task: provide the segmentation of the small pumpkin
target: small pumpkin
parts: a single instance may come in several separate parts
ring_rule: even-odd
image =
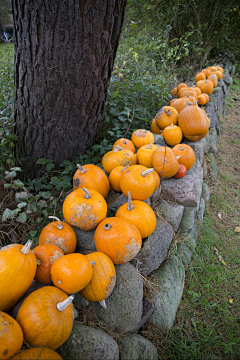
[[[63,252],[65,254],[73,253],[76,249],[77,241],[76,235],[74,231],[70,225],[65,222],[61,222],[60,219],[54,216],[49,216],[50,220],[51,219],[57,220],[55,221],[50,223],[43,228],[40,234],[39,239],[39,245],[48,244],[53,244],[59,247]]]
[[[128,220],[117,217],[111,217],[103,220],[98,226],[96,230],[94,235],[94,239],[97,250],[106,254],[110,257],[114,264],[122,264],[130,261],[137,255],[141,248],[142,244],[142,239],[141,234],[137,227]]]
[[[207,78],[211,73],[211,71],[207,69],[203,69],[201,72],[205,74],[205,78]]]
[[[176,178],[182,178],[186,175],[187,169],[183,164],[181,164],[180,163],[179,168],[178,172],[173,176]]]
[[[177,94],[177,87],[173,88],[170,92],[170,93],[172,96],[176,96]]]
[[[117,192],[121,192],[120,183],[120,179],[124,170],[128,167],[121,166],[117,166],[111,171],[109,175],[109,179],[110,185],[113,190]]]
[[[191,104],[196,101],[195,97],[182,97],[184,98],[179,98],[175,100],[172,104],[172,108],[173,107],[177,110],[178,114],[184,109],[186,108],[186,104],[192,103]]]
[[[172,124],[171,125],[166,127],[163,132],[163,136],[165,141],[168,145],[172,146],[176,145],[180,143],[182,139],[182,131],[180,127]]]
[[[188,170],[192,167],[195,161],[195,153],[194,151],[189,145],[185,144],[178,144],[172,148],[172,150],[178,159],[179,164],[183,164],[187,169]]]
[[[51,278],[50,273],[51,267],[55,260],[56,260],[60,257],[64,256],[64,254],[62,250],[57,246],[53,244],[44,244],[42,245],[36,246],[33,250],[37,260],[37,268],[35,278],[35,280],[39,282],[40,283],[46,284],[50,284],[51,282]]]
[[[114,265],[112,261],[109,256],[102,252],[98,251],[93,253],[87,254],[86,256],[89,260],[94,262],[93,269],[93,275],[90,281],[80,292],[81,295],[88,300],[94,302],[98,302],[107,299],[111,294],[114,288],[116,281],[116,273]]]
[[[91,164],[87,164],[82,166],[79,164],[77,164],[78,169],[75,173],[73,179],[73,186],[74,190],[78,189],[83,187],[92,188],[100,193],[105,199],[108,194],[109,190],[109,182],[107,177],[104,171],[99,167],[95,165]]]
[[[202,109],[197,106],[193,105],[188,107],[182,111],[179,115],[179,126],[181,127],[183,134],[185,138],[191,141],[196,141],[201,139],[207,134],[209,127],[206,117],[203,112]]]
[[[94,229],[98,224],[101,221],[106,217],[107,211],[107,204],[105,200],[102,195],[93,189],[88,188],[80,188],[73,191],[65,198],[62,209],[64,217],[68,223],[82,230],[87,231]]]
[[[182,89],[180,93],[178,95],[179,98],[192,96],[192,98],[193,96],[196,101],[197,99],[197,94],[194,88],[186,88]]]
[[[112,149],[113,151],[116,145],[120,146],[123,150],[125,148],[131,150],[134,154],[135,152],[135,147],[134,143],[130,140],[126,138],[121,138],[117,140],[114,144]]]
[[[132,165],[127,168],[122,175],[120,182],[120,187],[123,193],[127,198],[129,190],[133,199],[141,200],[145,200],[150,197],[155,190],[156,184],[155,178],[152,172],[155,169],[149,169],[142,165]]]
[[[217,67],[213,66],[211,66],[207,68],[212,74],[213,72],[217,71]]]
[[[154,118],[151,123],[151,127],[150,128],[151,132],[157,134],[161,135],[162,134],[162,130],[160,129],[156,122],[156,119]]]
[[[9,359],[14,355],[21,349],[23,342],[23,333],[21,328],[16,320],[6,313],[1,311],[0,312],[0,359]]]
[[[93,273],[92,265],[93,265],[85,255],[78,253],[72,253],[74,254],[69,254],[59,258],[54,262],[51,268],[51,278],[54,285],[68,294],[73,294],[83,289],[90,281],[92,277]]]
[[[166,127],[172,124],[172,123],[176,125],[177,124],[178,114],[177,110],[174,107],[170,106],[165,106],[160,109],[160,111],[156,114],[155,118],[156,122],[160,129],[164,130],[165,128]]]
[[[218,78],[216,74],[214,73],[213,73],[209,75],[207,79],[208,80],[212,82],[213,84],[213,88],[215,88],[216,87],[218,82]]]
[[[45,286],[31,293],[23,302],[18,312],[16,319],[22,329],[25,342],[30,346],[37,347],[46,347],[55,350],[67,340],[72,330],[74,315],[72,303],[74,296],[67,297],[69,296],[57,287],[51,286]],[[70,254],[65,256],[70,256]]]
[[[207,80],[201,80],[197,82],[197,86],[199,87],[202,92],[203,93],[207,93],[209,95],[212,93],[213,89],[213,83],[209,80],[205,79]]]
[[[199,72],[201,73],[197,73],[195,77],[197,83],[199,80],[205,80],[206,78],[205,74],[203,73],[205,72]]]
[[[156,225],[156,216],[154,212],[150,206],[144,202],[139,200],[132,200],[131,198],[130,191],[128,191],[128,202],[119,207],[114,217],[118,217],[126,219],[130,221],[138,228],[141,234],[142,238],[145,238],[151,235],[155,229]]]
[[[132,135],[132,140],[136,147],[139,148],[144,145],[146,145],[152,142],[154,142],[154,137],[153,133],[147,130],[143,129],[139,129],[135,131],[134,131]]]
[[[36,258],[34,254],[30,249],[32,242],[30,239],[24,246],[20,244],[13,244],[5,246],[0,249],[0,285],[1,292],[0,301],[0,310],[5,312],[11,309],[20,299],[29,288],[35,276],[37,265]]]
[[[151,158],[152,154],[158,147],[157,145],[150,143],[150,144],[142,146],[142,147],[138,149],[137,154],[138,158],[138,162],[139,164],[147,167],[148,168],[152,168],[152,163]]]
[[[198,96],[198,101],[197,99],[198,105],[205,105],[207,100],[205,96],[204,95],[206,94],[202,94]]]
[[[217,76],[218,80],[222,79],[223,77],[223,73],[219,70],[218,70],[213,73]]]
[[[179,168],[179,164],[177,159],[174,153],[171,148],[164,146],[162,146],[157,149],[156,149],[152,155],[152,163],[154,168],[162,178],[169,178],[175,175],[177,172]]]
[[[33,348],[25,350],[22,351],[15,355],[11,360],[63,360],[63,359],[58,353],[51,349],[47,348],[41,348]]]
[[[120,146],[116,145],[113,150],[108,152],[103,156],[102,161],[102,165],[105,171],[109,174],[112,170],[115,167],[120,165],[126,167],[124,166],[135,164],[137,160],[135,155],[131,150],[124,148],[126,149],[121,148]]]
[[[224,72],[223,68],[219,66],[214,66],[218,69],[217,70],[222,72],[223,73]]]
[[[180,90],[180,89],[188,87],[188,85],[184,83],[180,83],[177,87],[177,92],[181,91]]]

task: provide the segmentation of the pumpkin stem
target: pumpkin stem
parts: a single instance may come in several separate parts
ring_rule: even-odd
[[[81,174],[84,174],[87,170],[83,168],[80,164],[77,164],[77,168],[80,170]]]
[[[185,97],[189,98],[189,93],[187,91],[187,96]]]
[[[109,224],[105,224],[104,229],[105,230],[110,230],[112,226]]]
[[[153,142],[154,141],[150,142],[149,146],[148,144],[146,148],[149,149],[153,148],[152,147]]]
[[[184,150],[184,147],[180,147],[180,150]]]
[[[123,148],[118,145],[116,145],[113,150],[113,152],[116,152],[122,150]]]
[[[36,259],[37,265],[40,266],[41,265],[41,261],[38,259]]]
[[[53,219],[54,219],[60,223],[57,225],[57,229],[62,230],[63,228],[63,226],[59,218],[58,218],[54,216],[48,216],[48,218]]]
[[[149,169],[148,169],[141,173],[143,174],[140,175],[145,176],[149,173],[155,170],[153,169],[155,168],[151,168]]]
[[[85,195],[84,197],[87,199],[90,199],[91,198],[91,194],[90,193],[87,189],[83,187],[82,190],[84,191]]]
[[[125,144],[127,144],[129,143],[125,140],[124,139],[123,144],[127,145]]]
[[[186,107],[194,104],[191,102],[185,104]]]
[[[22,253],[26,255],[30,254],[29,253],[29,249],[30,250],[32,244],[32,240],[28,240],[26,244],[25,244],[21,250]]]
[[[173,123],[169,126],[172,128],[174,127]]]
[[[166,111],[167,116],[171,116],[171,110],[169,108],[167,112]]]
[[[103,307],[105,310],[107,308],[106,304],[105,299],[101,301],[99,301],[99,305]]]
[[[90,262],[92,266],[96,264],[95,263],[94,261],[90,261]]]
[[[177,160],[183,155],[178,155],[180,156],[176,156]]]
[[[122,169],[122,172],[126,170],[130,165],[128,165]]]
[[[128,191],[128,205],[127,210],[130,211],[134,209],[134,205],[133,207],[131,196],[130,191]]]
[[[62,312],[63,311],[64,311],[67,306],[73,301],[74,297],[74,295],[69,296],[65,301],[64,299],[64,301],[57,304],[57,309]]]

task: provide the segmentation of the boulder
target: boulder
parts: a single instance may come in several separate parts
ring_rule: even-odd
[[[77,238],[77,249],[81,251],[85,250],[88,251],[97,251],[94,240],[95,229],[88,231],[84,231],[76,227],[72,226]]]
[[[74,294],[74,298],[73,303],[77,306],[82,306],[86,307],[91,303],[88,300],[81,296],[79,292],[78,292]]]
[[[181,232],[182,231],[190,230],[194,227],[195,223],[196,208],[194,207],[184,207],[184,210],[182,218],[180,225]]]
[[[201,223],[203,223],[203,217],[205,209],[205,202],[203,198],[201,198],[199,209],[199,210],[197,214],[197,216]]]
[[[210,147],[209,152],[215,154],[216,154],[218,149],[218,145],[217,132],[215,128],[211,128],[213,129],[210,129]]]
[[[160,200],[159,202],[159,206],[158,206],[161,212],[163,217],[172,225],[175,231],[177,231],[179,228],[184,209],[184,206],[177,204],[170,204],[164,200]]]
[[[205,111],[211,122],[210,127],[211,128],[216,128],[219,134],[221,131],[221,129],[219,121],[219,117],[214,108],[213,103],[208,104],[210,105],[206,104]]]
[[[223,74],[223,80],[227,86],[231,86],[233,84],[233,80],[232,77],[227,69],[223,69],[225,70]]]
[[[158,268],[167,256],[168,250],[174,234],[172,227],[167,223],[165,223],[157,217],[157,223],[156,227],[154,231],[143,243],[143,245],[140,251],[137,255],[131,262],[145,278],[148,275],[154,270]]]
[[[211,173],[210,172],[209,176],[213,181],[215,181],[217,180],[218,172],[218,167],[215,157],[213,153],[208,153],[208,155],[207,155],[210,161]]]
[[[184,177],[179,179],[173,178],[165,179],[162,183],[163,188],[167,193],[171,194],[180,205],[196,207],[197,205],[197,200],[196,187],[194,179],[192,175],[185,175]]]
[[[154,144],[162,146],[168,146],[164,140],[163,136],[158,134],[154,134]]]
[[[132,334],[134,335],[127,335],[121,338],[120,345],[120,359],[123,360],[158,360],[158,353],[156,348],[151,342],[140,335],[136,334]]]
[[[202,190],[203,174],[203,169],[198,159],[195,159],[195,162],[193,166],[187,173],[188,174],[192,176],[194,180],[196,189],[197,211],[198,211],[199,207],[201,194]]]
[[[64,359],[69,359],[100,360],[119,360],[119,349],[117,344],[115,340],[109,335],[102,330],[93,328],[83,325],[77,323],[73,325],[72,331],[68,339],[62,346],[57,349],[57,353]]]
[[[202,188],[202,193],[201,197],[203,198],[205,202],[208,202],[210,198],[210,194],[211,192],[206,181],[203,181]]]
[[[210,139],[209,130],[208,132],[204,138],[203,137],[204,147],[204,152],[206,155],[209,151],[210,147]],[[203,160],[204,162],[204,159]],[[202,165],[203,167],[203,164]]]
[[[202,165],[204,157],[205,143],[205,142],[204,138],[194,142],[189,141],[185,141],[185,143],[191,147],[194,151],[195,155],[195,158],[199,160],[200,164]]]
[[[208,173],[208,169],[206,157],[204,157],[203,166],[202,165],[203,169],[203,179],[205,179],[207,177]]]
[[[212,94],[217,100],[217,112],[220,117],[224,116],[223,115],[223,92],[221,87],[215,87],[213,90]]]
[[[138,333],[139,329],[140,329],[144,326],[147,321],[148,323],[148,321],[152,314],[155,309],[155,305],[151,301],[146,298],[143,298],[143,312],[141,320],[130,332],[127,333]]]
[[[112,329],[124,332],[131,331],[140,321],[142,317],[143,307],[143,279],[139,273],[131,263],[127,263],[116,266],[116,284],[112,293],[106,300],[106,310],[98,304],[100,303],[92,303],[93,310],[97,318],[107,324]]]

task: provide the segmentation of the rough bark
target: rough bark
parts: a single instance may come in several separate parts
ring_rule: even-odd
[[[19,138],[17,145],[17,152],[20,157],[29,158],[22,165],[26,178],[33,178],[40,175],[44,167],[39,165],[35,165],[38,158],[53,159],[57,167],[65,158],[72,161],[91,147],[100,124],[120,35],[127,0],[61,0],[55,1],[13,0],[13,8],[15,43],[15,85],[16,89],[15,110],[16,133]]]

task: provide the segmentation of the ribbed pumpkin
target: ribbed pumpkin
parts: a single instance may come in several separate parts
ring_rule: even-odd
[[[9,359],[14,355],[21,349],[23,342],[23,333],[21,328],[15,319],[13,318],[9,315],[4,312],[0,311],[0,359]]]
[[[93,265],[85,255],[78,253],[72,253],[74,254],[69,254],[57,259],[53,264],[51,268],[51,278],[54,285],[62,290],[68,294],[73,294],[83,289],[90,281],[92,277],[93,273],[92,265]]]
[[[192,167],[195,161],[195,153],[194,151],[189,145],[185,144],[178,144],[172,148],[172,150],[178,159],[179,164],[183,164],[187,169],[188,170]]]
[[[160,129],[156,122],[156,119],[154,118],[151,123],[151,127],[150,128],[151,132],[157,134],[161,135],[162,134],[162,130]]]
[[[0,296],[0,311],[7,311],[11,309],[20,299],[29,288],[35,276],[37,265],[36,258],[34,254],[30,249],[32,242],[30,239],[24,246],[20,244],[13,244],[5,246],[0,249],[0,287],[1,291]]]
[[[137,154],[138,158],[138,162],[139,164],[147,167],[147,168],[151,168],[152,167],[152,163],[151,158],[152,154],[158,147],[157,145],[150,143],[150,144],[142,146],[142,147],[138,149]]]
[[[177,87],[177,92],[181,91],[180,90],[180,89],[188,87],[188,85],[184,83],[180,83]]]
[[[137,255],[141,248],[142,244],[142,239],[141,234],[137,227],[128,220],[117,217],[111,217],[103,220],[98,226],[94,235],[94,239],[97,250],[106,254],[110,257],[114,264],[122,264],[130,261]]]
[[[217,69],[223,73],[224,72],[223,68],[219,66],[215,66]]]
[[[178,114],[184,109],[186,108],[186,104],[193,103],[193,101],[196,101],[195,97],[185,97],[177,99],[172,103],[172,107],[173,107],[177,110]]]
[[[63,360],[63,359],[58,353],[51,349],[47,348],[41,348],[33,348],[25,350],[22,351],[15,355],[11,360]]]
[[[218,70],[213,73],[216,75],[218,79],[222,79],[223,77],[223,73],[219,70]]]
[[[178,92],[178,96],[179,98],[192,96],[193,97],[194,97],[196,101],[197,99],[197,94],[194,88],[192,87],[187,87],[189,88],[185,88],[181,89],[179,93]]]
[[[99,167],[95,165],[91,164],[87,164],[82,166],[79,164],[77,164],[78,169],[75,173],[73,179],[73,186],[74,190],[84,187],[88,188],[92,188],[100,193],[105,199],[108,194],[109,190],[109,182],[107,177],[104,171]]]
[[[163,132],[163,136],[165,141],[168,145],[172,146],[176,145],[180,143],[182,139],[182,131],[180,127],[172,124],[171,125],[166,127]]]
[[[197,86],[199,87],[202,92],[203,93],[207,93],[209,95],[212,93],[213,89],[213,83],[209,80],[205,79],[207,80],[201,80],[197,82]]]
[[[133,199],[141,200],[145,200],[150,197],[155,190],[156,184],[155,177],[151,172],[155,169],[149,169],[142,165],[132,165],[125,170],[120,180],[120,186],[123,193],[127,198],[129,190]]]
[[[22,328],[25,342],[30,346],[37,347],[47,347],[54,350],[63,344],[68,338],[71,332],[73,324],[74,316],[73,308],[72,304],[73,296],[68,297],[66,293],[54,286],[45,286],[31,293],[23,302],[18,312],[16,320]]]
[[[126,138],[121,138],[117,140],[114,144],[112,149],[113,151],[116,145],[117,145],[124,149],[125,148],[131,150],[134,154],[135,152],[135,147],[134,143],[130,140]]]
[[[154,142],[154,137],[153,133],[147,130],[143,129],[139,129],[135,131],[134,131],[132,135],[132,140],[136,147],[139,148],[142,146],[146,145],[152,142]]]
[[[202,69],[204,70],[200,71],[204,73],[206,78],[211,74],[211,71],[207,69]]]
[[[207,94],[202,93],[204,94],[199,95],[198,98],[197,103],[198,101],[198,105],[205,105],[207,100],[205,96],[203,96]]]
[[[59,247],[64,253],[65,254],[73,253],[75,251],[77,242],[76,234],[75,233],[71,226],[65,222],[61,222],[60,219],[54,216],[49,216],[50,219],[55,219],[56,221],[50,223],[43,228],[40,234],[39,239],[39,245],[48,244],[53,244]]]
[[[155,150],[152,156],[152,163],[154,168],[162,178],[169,178],[175,175],[177,172],[179,168],[179,164],[177,159],[174,153],[171,148],[164,146],[162,146]]]
[[[163,106],[156,115],[155,118],[157,124],[159,128],[163,130],[166,127],[172,124],[172,123],[176,125],[178,120],[178,112],[174,107],[170,106]]]
[[[215,73],[213,73],[209,75],[207,79],[208,80],[212,82],[213,84],[213,88],[215,88],[217,86],[218,80],[217,74],[216,76]]]
[[[87,254],[86,256],[89,260],[94,262],[93,269],[93,275],[90,281],[80,292],[83,297],[90,301],[96,302],[104,300],[108,298],[111,294],[114,288],[116,281],[116,273],[114,265],[112,261],[109,256],[102,252],[98,251],[93,253]]]
[[[112,189],[117,192],[121,192],[120,183],[120,179],[122,175],[124,170],[127,169],[128,165],[127,167],[121,166],[117,166],[110,172],[109,177],[109,182]]]
[[[217,67],[213,66],[209,66],[211,67],[206,68],[213,73],[215,71],[217,71]]]
[[[80,188],[72,192],[65,198],[62,209],[64,217],[68,223],[82,230],[87,231],[94,229],[98,224],[101,221],[106,217],[107,211],[107,204],[105,200],[102,195],[93,189],[88,188]]]
[[[206,78],[205,74],[202,72],[198,73],[197,73],[195,77],[197,83],[199,80],[205,80]]]
[[[64,256],[64,254],[62,250],[57,246],[53,244],[44,244],[36,247],[33,250],[37,260],[37,268],[35,278],[35,280],[39,282],[40,283],[47,284],[51,283],[51,279],[50,272],[52,264],[60,257]]]
[[[201,109],[197,106],[193,105],[188,107],[182,111],[179,115],[179,126],[181,127],[183,134],[185,138],[191,141],[197,141],[201,139],[207,134],[209,127],[208,120],[207,122],[206,116]]]
[[[138,228],[141,234],[142,238],[146,238],[146,237],[150,236],[155,229],[156,225],[156,216],[154,212],[150,206],[144,202],[139,200],[132,200],[131,197],[130,192],[128,192],[128,202],[119,207],[115,215],[117,217],[123,218],[130,221]]]
[[[135,164],[136,164],[136,157],[134,153],[131,150],[127,149],[122,149],[120,146],[116,145],[112,151],[108,152],[103,156],[102,161],[102,165],[105,171],[109,174],[112,170],[114,168],[119,165],[124,166]]]
[[[201,95],[201,91],[199,87],[195,86],[193,87],[195,91],[197,94],[197,96]]]

